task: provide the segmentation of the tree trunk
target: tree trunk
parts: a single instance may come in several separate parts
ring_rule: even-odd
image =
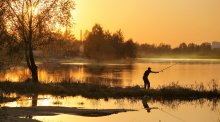
[[[38,70],[36,65],[35,62],[33,54],[32,46],[31,48],[30,45],[27,44],[27,41],[25,44],[25,56],[26,62],[28,67],[31,72],[32,80],[34,83],[38,83],[39,82],[38,77]]]
[[[38,83],[39,82],[38,77],[38,71],[37,67],[35,63],[33,52],[33,49],[31,44],[29,41],[29,55],[30,67],[29,68],[32,74],[32,79],[34,83]]]
[[[31,72],[32,80],[34,83],[38,83],[39,82],[38,77],[38,69],[35,63],[34,56],[33,57],[33,52],[32,48],[30,44],[27,44],[27,42],[25,42],[25,56],[26,62],[28,67]]]
[[[36,65],[34,64],[35,65],[31,66],[31,70],[30,68],[32,75],[32,79],[34,83],[38,83],[39,82],[38,77],[38,70]]]
[[[30,15],[29,26],[29,34],[27,42],[28,41],[27,45],[28,44],[29,53],[28,51],[29,55],[30,66],[29,68],[32,74],[32,79],[34,83],[38,83],[39,82],[38,77],[38,71],[37,66],[36,66],[34,57],[33,52],[32,42],[33,40],[32,36],[33,36],[32,20],[33,15],[32,17],[32,11]]]

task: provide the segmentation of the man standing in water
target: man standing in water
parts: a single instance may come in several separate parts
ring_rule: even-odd
[[[150,83],[148,77],[150,73],[158,73],[160,72],[151,71],[151,69],[152,68],[148,67],[148,70],[146,70],[143,76],[144,83],[144,87],[146,90],[146,85],[148,85],[148,90],[150,87]]]

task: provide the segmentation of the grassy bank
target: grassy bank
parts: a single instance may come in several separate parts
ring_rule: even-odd
[[[188,99],[196,99],[201,98],[214,99],[220,99],[220,94],[219,90],[216,89],[212,90],[198,90],[191,88],[186,87],[182,87],[176,84],[168,86],[166,86],[155,89],[146,90],[138,86],[122,88],[120,87],[110,87],[102,85],[83,83],[64,82],[56,83],[33,83],[17,82],[17,83],[5,81],[6,82],[0,82],[0,87],[1,91],[7,94],[8,93],[15,93],[27,95],[30,94],[49,94],[53,95],[72,96],[80,95],[87,98],[129,98],[134,97],[136,98],[146,96],[146,95],[153,99],[183,99],[181,100]]]

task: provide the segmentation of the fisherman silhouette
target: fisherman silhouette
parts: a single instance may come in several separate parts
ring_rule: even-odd
[[[151,71],[151,68],[149,66],[148,68],[144,73],[143,77],[144,83],[144,87],[146,90],[146,86],[147,84],[149,90],[150,87],[150,82],[148,78],[149,74],[152,73],[158,73],[160,72]]]

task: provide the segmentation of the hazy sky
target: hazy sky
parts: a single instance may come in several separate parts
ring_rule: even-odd
[[[112,32],[121,29],[126,39],[131,38],[135,41],[142,43],[156,43],[154,44],[165,43],[171,44],[176,47],[179,43],[184,42],[188,43],[190,42],[199,43],[203,42],[220,41],[220,0],[75,0],[76,4],[74,12],[74,16],[75,22],[74,32],[79,39],[79,35],[81,28],[84,32],[87,28],[87,30],[91,30],[92,26],[96,23],[100,24],[106,29],[108,29]]]

